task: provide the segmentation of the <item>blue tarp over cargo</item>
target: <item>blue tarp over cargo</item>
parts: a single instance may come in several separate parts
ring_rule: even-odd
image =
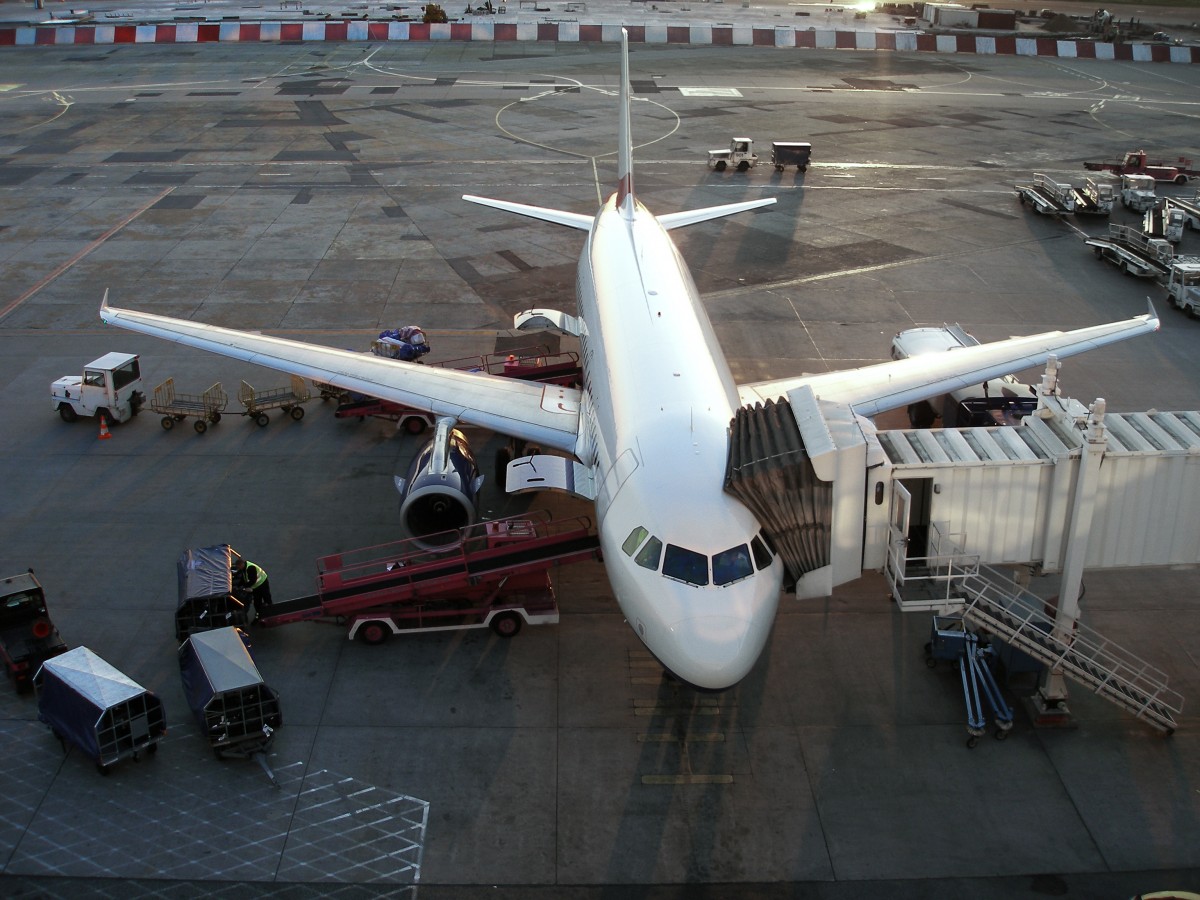
[[[228,626],[243,626],[247,624],[248,611],[245,603],[234,595],[232,566],[240,556],[227,543],[213,546],[184,550],[177,563],[178,603],[176,614],[176,639],[182,642],[190,633]]]
[[[85,647],[79,647],[45,662],[34,679],[38,695],[39,719],[49,725],[56,735],[78,747],[96,763],[106,766],[157,741],[166,731],[164,710],[158,698]]]
[[[239,629],[228,627],[191,635],[178,651],[184,691],[193,714],[202,731],[219,755],[247,756],[265,749],[282,720],[277,694],[265,684],[245,644],[244,635]]]

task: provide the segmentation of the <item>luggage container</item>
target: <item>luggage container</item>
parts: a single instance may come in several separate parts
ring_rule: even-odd
[[[175,618],[176,641],[182,642],[192,634],[230,626],[243,627],[249,623],[250,615],[248,605],[234,589],[232,568],[240,556],[228,543],[208,547],[185,550],[178,560],[177,567],[179,600]]]
[[[801,173],[806,171],[811,159],[811,142],[783,142],[777,141],[772,143],[772,151],[771,162],[777,171],[782,172],[787,166],[794,165]]]
[[[164,708],[159,698],[136,683],[85,647],[79,647],[44,662],[33,680],[38,699],[39,719],[46,723],[64,746],[69,741],[91,759],[101,773],[107,775],[112,765],[124,757],[137,758],[142,749],[151,755],[166,732]]]
[[[265,755],[282,720],[278,694],[265,684],[247,648],[245,633],[232,626],[191,635],[179,649],[179,662],[185,695],[196,720],[218,759],[259,757],[266,771]]]

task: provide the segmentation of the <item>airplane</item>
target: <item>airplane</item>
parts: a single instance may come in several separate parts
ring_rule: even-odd
[[[437,452],[416,455],[429,461],[427,471],[411,471],[406,483],[427,487],[435,475],[455,495],[450,454],[463,443],[449,436],[456,423],[482,427],[564,455],[538,454],[514,460],[507,467],[508,488],[557,487],[594,501],[605,570],[625,618],[650,653],[679,681],[707,692],[732,688],[750,672],[769,639],[785,576],[785,565],[751,509],[723,489],[731,421],[742,406],[776,399],[807,385],[820,400],[845,404],[862,418],[993,378],[1159,328],[1154,312],[1106,325],[1018,338],[855,369],[736,385],[686,264],[669,233],[673,229],[772,205],[773,197],[655,216],[637,199],[634,188],[628,38],[622,30],[618,122],[618,183],[594,216],[464,194],[464,200],[586,232],[576,283],[577,315],[541,308],[516,315],[516,327],[551,327],[579,336],[583,383],[576,389],[427,366],[110,306],[106,294],[99,313],[103,322],[421,409],[438,415]],[[450,509],[470,508],[469,490],[459,488]],[[458,484],[476,484],[473,461]]]

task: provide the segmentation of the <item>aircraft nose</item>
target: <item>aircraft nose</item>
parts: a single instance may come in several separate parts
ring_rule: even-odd
[[[722,690],[735,684],[745,676],[753,665],[756,654],[747,651],[747,638],[752,624],[747,620],[730,616],[699,616],[678,621],[670,630],[674,643],[676,657],[669,666],[678,677],[698,687],[711,690]]]

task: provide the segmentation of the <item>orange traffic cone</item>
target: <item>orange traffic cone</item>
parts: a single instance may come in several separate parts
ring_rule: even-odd
[[[105,415],[102,412],[100,420],[100,424],[99,439],[103,440],[111,438],[111,435],[107,426]]]

